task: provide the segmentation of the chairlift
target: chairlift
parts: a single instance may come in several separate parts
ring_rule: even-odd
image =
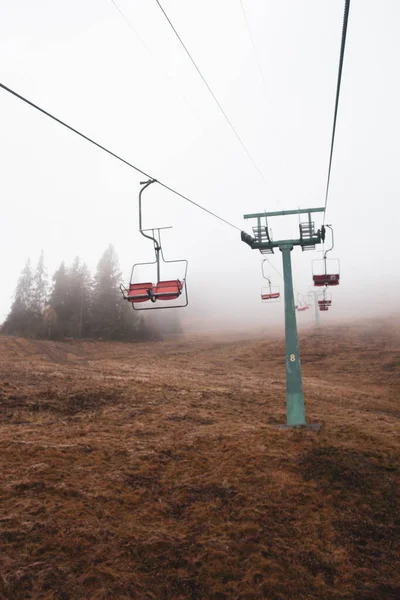
[[[327,227],[331,230],[332,238],[332,246],[324,254],[323,259],[315,260],[312,261],[313,285],[319,287],[328,286],[334,286],[339,285],[340,277],[340,267],[338,259],[327,259],[327,254],[334,248],[334,241],[333,230],[331,226],[327,224]]]
[[[307,310],[311,307],[308,305],[304,305],[302,306],[298,306],[297,309],[298,312],[302,312]]]
[[[262,288],[261,293],[261,300],[264,301],[275,302],[280,301],[280,290],[278,286],[272,286],[271,277],[265,275],[264,270],[264,264],[267,260],[262,260],[262,274],[263,278],[267,280],[268,284],[267,286]]]
[[[327,311],[331,307],[332,303],[331,295],[327,292],[327,288],[325,287],[322,298],[318,300],[318,307],[320,311]]]
[[[261,298],[263,301],[270,300],[278,300],[280,297],[280,293],[278,292],[272,292],[271,293],[270,288],[264,288],[266,287],[262,288],[261,297]]]
[[[303,312],[309,309],[310,307],[310,305],[304,300],[304,296],[303,296],[298,293],[297,296],[297,303],[295,306],[295,310],[297,310],[299,312]]]
[[[155,255],[155,260],[149,262],[137,263],[133,265],[128,289],[121,283],[120,288],[124,299],[131,303],[134,310],[152,310],[168,308],[180,308],[188,306],[188,298],[186,282],[188,263],[186,259],[172,260],[166,260],[163,253],[161,241],[161,230],[172,228],[167,227],[148,229],[142,229],[142,194],[144,190],[157,180],[150,179],[146,182],[141,182],[142,187],[139,193],[139,230],[142,235],[153,242]],[[154,266],[156,273],[156,283],[150,282],[140,282],[136,281],[137,269],[145,266]],[[162,280],[161,273],[164,269],[163,265],[172,264],[181,266],[181,277],[176,279]],[[150,302],[153,306],[140,307],[140,304]],[[181,299],[180,303],[176,304],[168,305],[171,301]]]

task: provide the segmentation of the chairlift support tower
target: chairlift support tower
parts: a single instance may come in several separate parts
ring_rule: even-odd
[[[257,223],[253,228],[253,237],[242,230],[241,239],[253,249],[257,249],[263,254],[273,254],[275,248],[279,249],[282,253],[284,284],[285,318],[286,375],[286,396],[287,426],[291,427],[298,426],[306,426],[306,421],[302,383],[302,378],[295,308],[291,260],[291,252],[295,246],[300,246],[303,251],[315,249],[315,245],[323,243],[325,236],[325,227],[315,232],[315,225],[312,219],[313,213],[323,213],[325,208],[308,208],[295,210],[249,214],[244,215],[244,219],[256,219]],[[273,241],[271,237],[268,225],[268,218],[289,215],[307,215],[307,219],[299,223],[300,238]]]
[[[320,312],[318,302],[318,296],[320,296],[320,292],[314,291],[316,290],[313,290],[309,291],[307,295],[313,298],[314,309],[315,317],[315,324],[318,328],[320,324]]]

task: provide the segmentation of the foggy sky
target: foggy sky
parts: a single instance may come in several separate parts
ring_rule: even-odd
[[[156,4],[148,0],[116,0],[155,57],[155,61],[109,0],[71,0],[67,2],[0,0],[0,80],[164,182],[248,231],[252,223],[243,220],[243,213],[323,206],[328,164],[344,0],[244,0],[264,79],[260,75],[238,0],[164,0],[163,5],[268,182],[263,182],[224,120]],[[332,291],[333,308],[321,316],[326,320],[350,315],[376,314],[396,310],[400,288],[398,261],[400,92],[398,79],[400,6],[397,0],[353,0],[351,5],[327,217],[335,230],[335,256],[341,260],[341,285]],[[98,259],[110,242],[115,246],[126,279],[134,261],[152,260],[152,248],[138,234],[137,197],[141,176],[0,89],[0,155],[2,177],[0,322],[6,316],[20,271],[29,256],[35,264],[42,249],[51,274],[63,259],[69,264],[78,253],[94,272]],[[161,188],[153,184],[144,197],[144,227],[173,225],[163,239],[166,258],[188,258],[191,314],[200,320],[208,317],[240,323],[275,323],[283,318],[283,303],[269,307],[260,303],[262,255],[241,242],[239,233]],[[306,293],[311,284],[311,261],[321,253],[292,251],[295,290]],[[274,236],[298,237],[298,217],[271,221]],[[270,260],[282,272],[281,256],[278,250]],[[270,269],[274,285],[284,286],[274,270]],[[297,321],[313,320],[310,310]]]

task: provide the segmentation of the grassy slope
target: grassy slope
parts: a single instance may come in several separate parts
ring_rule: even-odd
[[[341,327],[303,336],[301,350],[308,419],[324,424],[320,433],[279,430],[272,424],[285,421],[283,340],[227,341],[200,337],[153,344],[59,343],[0,338],[0,455],[2,479],[0,502],[0,598],[62,600],[104,599],[211,600],[259,599],[282,600],[320,599],[391,600],[400,597],[399,535],[396,484],[398,478],[400,362],[400,331],[383,322]]]

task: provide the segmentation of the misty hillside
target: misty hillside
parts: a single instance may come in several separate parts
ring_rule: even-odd
[[[147,343],[30,341],[18,338],[0,337],[1,461],[3,480],[1,503],[0,598],[9,600],[106,598],[238,600],[242,599],[395,600],[400,592],[399,530],[397,497],[399,445],[400,322],[375,321],[305,333],[300,341],[308,422],[323,424],[320,433],[281,429],[274,425],[285,422],[285,380],[282,338],[236,340],[210,336],[176,337],[170,341]]]

